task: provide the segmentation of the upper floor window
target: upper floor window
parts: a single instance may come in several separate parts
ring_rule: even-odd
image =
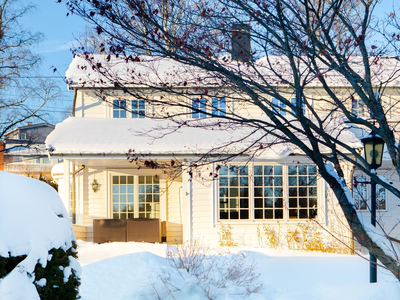
[[[355,176],[353,182],[353,195],[355,208],[358,210],[365,211],[369,210],[370,206],[370,199],[368,199],[370,196],[367,189],[367,184],[368,184],[366,176]],[[376,184],[376,210],[386,210],[386,189],[380,185]]]
[[[213,117],[226,116],[226,102],[225,98],[212,98],[212,115]]]
[[[302,97],[300,105],[301,112],[304,116],[305,112],[305,102],[303,98]],[[293,108],[297,108],[297,100],[296,98],[292,98],[291,101],[291,105],[292,103]],[[292,113],[295,114],[296,114],[296,110],[294,109],[292,109]]]
[[[127,107],[126,104],[126,100],[113,100],[113,118],[126,118],[126,111]]]
[[[286,115],[286,104],[282,101],[275,98],[272,99],[273,110],[280,114],[281,115]]]
[[[356,116],[361,118],[364,117],[364,104],[361,99],[358,99],[352,98],[351,107],[351,113]]]
[[[207,100],[204,98],[195,98],[193,99],[192,100],[192,110],[193,108],[192,114],[192,118],[204,118],[206,117],[207,105]]]
[[[131,107],[132,114],[132,118],[145,118],[145,100],[132,100],[132,109]]]

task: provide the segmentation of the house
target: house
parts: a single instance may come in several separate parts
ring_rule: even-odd
[[[27,122],[26,125],[17,127],[5,133],[3,142],[4,148],[4,154],[1,162],[4,171],[37,178],[41,175],[51,180],[51,169],[59,161],[50,159],[46,150],[45,144],[45,140],[49,133],[54,130],[54,125],[44,123],[36,124],[32,124],[32,122]]]
[[[326,184],[317,174],[316,168],[300,150],[271,137],[266,138],[246,127],[234,126],[218,118],[231,113],[261,120],[266,117],[257,106],[240,101],[240,92],[228,89],[218,92],[214,81],[198,80],[203,72],[164,58],[143,56],[128,63],[117,57],[93,56],[122,82],[127,81],[125,86],[144,96],[139,100],[123,91],[116,83],[107,81],[81,57],[75,56],[66,74],[70,89],[74,90],[73,116],[58,125],[45,141],[51,158],[63,159],[63,163],[54,167],[52,176],[59,181],[61,195],[72,216],[78,238],[102,241],[113,235],[114,240],[123,240],[135,228],[155,228],[145,219],[156,220],[155,227],[160,227],[161,237],[154,240],[175,243],[197,240],[203,240],[210,244],[239,243],[246,245],[262,243],[263,236],[271,228],[276,232],[292,232],[300,225],[302,229],[312,219],[328,230],[340,235],[342,239],[350,239],[351,235],[335,198]],[[355,148],[362,148],[359,138],[364,134],[362,129],[356,129],[332,118],[328,130],[343,142]],[[378,215],[385,218],[388,228],[396,223],[400,201],[380,188]],[[150,80],[155,86],[167,78],[178,85],[170,87],[174,93],[167,94],[147,87]],[[192,89],[194,95],[199,85],[210,90],[208,97],[185,97],[178,91]],[[203,165],[197,160],[229,157],[235,153],[242,154],[231,159],[228,164],[215,162]],[[324,91],[317,84],[310,85],[306,93],[317,100]],[[339,94],[347,95],[348,91],[333,75],[329,80]],[[344,163],[345,176],[349,180],[359,175],[352,165]],[[256,156],[247,150],[257,138],[269,146],[262,149],[257,145]],[[397,97],[396,88],[388,86],[386,102]],[[286,109],[278,100],[271,98],[279,113],[284,114]],[[177,127],[172,118],[165,118],[166,114],[186,121],[184,126]],[[172,107],[164,107],[156,100],[168,96]],[[386,160],[379,172],[392,173],[390,163]],[[350,102],[351,107],[360,114],[364,113],[360,104]],[[129,74],[136,74],[136,85],[129,85]],[[361,189],[356,196],[358,200],[366,192]],[[367,213],[360,201],[358,209]],[[146,233],[135,240],[146,240]],[[256,62],[262,67],[265,57]],[[206,118],[205,112],[208,108],[211,117]],[[282,63],[281,58],[276,58],[276,63]],[[267,74],[271,80],[275,80],[272,74]],[[174,106],[177,101],[185,105]]]

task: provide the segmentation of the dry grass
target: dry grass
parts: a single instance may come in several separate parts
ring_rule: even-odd
[[[349,254],[351,253],[351,249],[345,245],[340,240],[336,239],[333,235],[329,235],[320,230],[320,226],[311,221],[307,221],[309,222],[296,224],[296,227],[288,228],[286,232],[282,232],[279,226],[279,233],[274,228],[264,225],[262,227],[258,226],[257,231],[258,240],[260,245],[269,247],[275,249],[279,247],[282,248],[286,248],[292,250],[315,251],[327,253]]]

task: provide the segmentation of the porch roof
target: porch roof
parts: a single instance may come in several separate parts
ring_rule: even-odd
[[[239,125],[233,125],[225,120],[213,119],[206,119],[188,120],[180,125],[170,120],[138,119],[121,119],[87,118],[71,117],[57,125],[55,129],[46,139],[46,146],[52,155],[63,155],[67,156],[84,155],[119,156],[130,153],[134,155],[166,155],[177,156],[190,155],[197,156],[206,154],[215,155],[226,155],[239,153],[243,155],[253,155],[270,160],[282,159],[292,154],[302,154],[300,150],[272,135],[267,135],[263,129]],[[341,140],[354,147],[362,147],[361,143],[355,135],[339,126],[335,126]]]

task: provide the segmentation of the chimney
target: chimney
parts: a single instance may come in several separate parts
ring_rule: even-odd
[[[0,171],[4,171],[4,150],[5,146],[4,145],[4,141],[0,141]]]
[[[232,43],[232,59],[240,61],[250,62],[251,58],[251,54],[250,33],[250,26],[245,24],[238,23],[232,25],[232,37],[231,41]]]
[[[31,126],[32,124],[32,122],[26,122],[26,126]]]

